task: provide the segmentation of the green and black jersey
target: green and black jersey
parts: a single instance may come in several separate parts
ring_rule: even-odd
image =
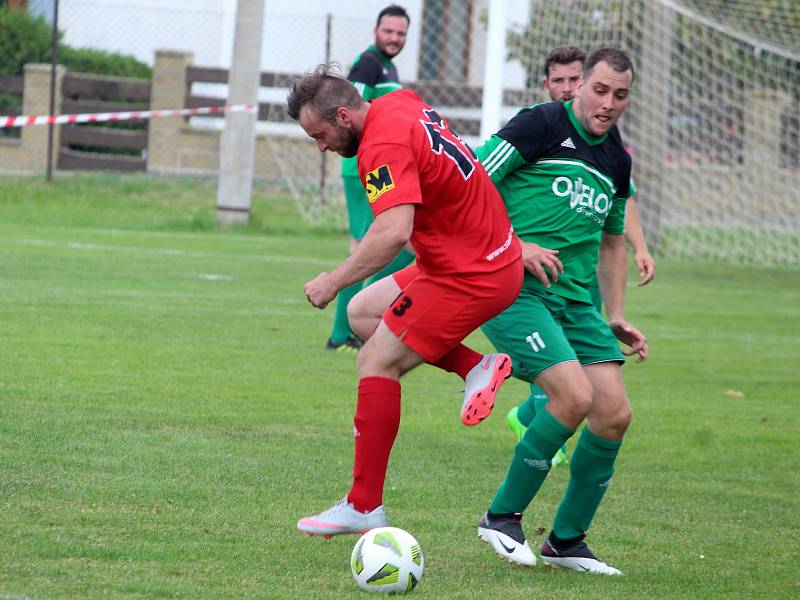
[[[533,106],[522,110],[503,128],[475,151],[502,195],[515,230],[521,239],[558,251],[565,271],[548,291],[573,300],[591,303],[591,297],[587,287],[595,277],[601,232],[620,235],[624,233],[625,201],[630,194],[631,159],[624,147],[616,125],[604,136],[593,136],[585,130],[573,113],[571,101],[564,103],[557,101]],[[525,287],[544,288],[538,279],[526,272]]]
[[[372,45],[357,57],[351,66],[348,78],[353,84],[365,100],[369,101],[401,88],[397,70],[391,59],[384,54],[373,45]],[[358,177],[357,161],[355,157],[348,159],[342,159],[342,176]]]

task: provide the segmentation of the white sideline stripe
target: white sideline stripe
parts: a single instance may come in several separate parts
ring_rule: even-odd
[[[258,261],[302,264],[325,267],[337,264],[335,260],[327,260],[310,257],[294,256],[282,256],[266,254],[257,255],[233,253],[199,252],[182,250],[173,248],[152,248],[133,246],[76,242],[55,242],[50,240],[30,239],[12,239],[6,238],[1,240],[2,243],[57,248],[68,248],[77,250],[100,251],[110,251],[151,254],[197,258],[217,258],[226,259],[235,258]]]
[[[191,290],[185,292],[144,290],[134,289],[119,289],[51,286],[41,287],[33,285],[18,285],[0,282],[0,290],[17,290],[26,293],[26,299],[49,299],[54,296],[63,295],[73,298],[79,297],[88,299],[93,302],[104,302],[106,298],[137,299],[157,298],[167,302],[173,300],[180,301],[187,300],[196,302],[201,300],[216,303],[220,297],[220,293],[201,293]],[[284,297],[270,299],[270,303],[275,305],[308,307],[308,301],[303,297]],[[248,297],[241,293],[236,293],[237,298]],[[6,300],[0,297],[0,304]],[[8,299],[9,302],[14,303],[14,299]],[[255,301],[260,301],[258,295]]]
[[[235,277],[227,275],[213,274],[203,273],[205,274],[200,274],[196,276],[197,278],[209,281],[232,281],[236,279]]]
[[[152,312],[180,313],[184,314],[188,312],[197,313],[219,314],[224,312],[226,316],[252,317],[319,318],[319,312],[310,308],[296,311],[264,308],[260,309],[222,309],[218,306],[203,307],[194,305],[183,305],[161,304],[149,302],[116,301],[112,300],[102,302],[103,306],[120,307]]]

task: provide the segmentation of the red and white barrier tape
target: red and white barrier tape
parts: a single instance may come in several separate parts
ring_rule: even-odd
[[[111,121],[141,120],[159,117],[168,117],[213,114],[227,112],[240,112],[251,113],[257,111],[257,105],[251,104],[183,109],[120,112],[108,113],[90,113],[66,115],[16,116],[0,117],[0,128],[17,127],[34,125],[53,124],[89,123]]]

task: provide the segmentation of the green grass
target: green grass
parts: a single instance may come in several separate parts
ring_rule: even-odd
[[[36,179],[0,179],[0,599],[89,598],[366,598],[351,579],[348,560],[355,537],[326,541],[297,534],[296,518],[328,507],[345,493],[350,477],[356,377],[353,357],[323,351],[332,315],[307,306],[302,283],[337,262],[347,249],[344,233],[302,225],[290,201],[256,193],[252,225],[224,230],[214,225],[215,186],[199,182],[104,176],[59,176],[51,187]],[[628,292],[628,317],[650,336],[652,358],[624,370],[635,413],[612,486],[591,530],[590,542],[599,555],[626,572],[623,578],[599,578],[541,568],[513,569],[476,540],[476,523],[505,473],[513,445],[502,415],[525,395],[525,385],[514,380],[501,392],[495,416],[471,430],[459,423],[460,380],[425,365],[404,379],[403,421],[390,466],[385,498],[392,524],[413,532],[425,551],[426,571],[414,598],[796,598],[800,504],[798,396],[800,353],[800,274],[796,271],[660,260],[655,284]],[[524,519],[531,545],[539,544],[566,482],[567,469],[555,469]],[[468,341],[483,351],[490,347],[479,333]]]

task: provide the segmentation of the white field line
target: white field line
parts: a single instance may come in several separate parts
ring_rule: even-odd
[[[0,243],[12,245],[22,245],[102,252],[138,253],[193,258],[206,258],[235,259],[260,262],[289,263],[323,267],[331,267],[337,263],[333,260],[322,259],[306,256],[299,256],[264,254],[244,254],[233,252],[219,252],[197,251],[161,247],[157,248],[124,245],[77,242],[60,242],[49,240],[19,238],[15,239],[5,238]]]

